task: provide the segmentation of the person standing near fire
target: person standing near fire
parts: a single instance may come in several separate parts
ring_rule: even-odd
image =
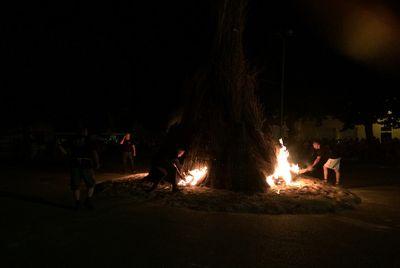
[[[300,171],[300,173],[309,173],[315,177],[321,177],[322,171],[323,171],[324,182],[328,182],[328,173],[329,169],[334,170],[335,174],[336,181],[336,185],[338,185],[340,181],[340,162],[341,158],[337,154],[336,152],[327,146],[325,147],[321,147],[321,143],[318,141],[314,141],[312,146],[313,148],[312,158],[312,162],[307,168]]]
[[[126,133],[120,143],[122,147],[122,160],[124,168],[124,172],[128,174],[128,168],[132,174],[134,170],[134,159],[136,156],[136,148],[132,140],[131,134],[130,133]]]

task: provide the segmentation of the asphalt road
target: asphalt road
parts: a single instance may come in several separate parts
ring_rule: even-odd
[[[1,217],[0,226],[2,263],[7,267],[172,267],[293,267],[305,266],[320,267],[400,267],[400,185],[373,186],[352,188],[351,190],[362,198],[363,202],[357,209],[333,214],[313,215],[266,215],[219,213],[213,213],[136,203],[128,199],[101,199],[96,201],[96,210],[75,212],[70,209],[70,195],[65,189],[67,179],[44,173],[34,180],[20,178],[9,173],[0,181],[0,209]]]

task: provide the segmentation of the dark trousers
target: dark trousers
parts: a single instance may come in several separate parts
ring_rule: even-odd
[[[71,168],[71,175],[70,182],[71,190],[73,191],[78,190],[81,182],[83,180],[87,188],[91,188],[95,186],[94,172],[92,168],[72,167]]]
[[[122,157],[122,158],[124,169],[125,172],[129,172],[127,171],[133,172],[134,170],[134,157],[132,153],[130,152],[123,152]]]
[[[149,174],[149,175],[144,179],[153,183],[152,187],[150,188],[150,192],[151,191],[157,188],[158,184],[163,180],[169,183],[171,183],[173,191],[177,190],[176,176],[176,172],[172,172],[172,171],[165,168],[159,167],[156,167],[152,168]]]

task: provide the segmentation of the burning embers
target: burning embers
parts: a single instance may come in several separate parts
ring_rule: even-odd
[[[266,178],[266,181],[271,188],[273,188],[279,185],[285,184],[286,185],[291,185],[292,183],[292,173],[298,174],[299,172],[299,167],[297,164],[295,165],[289,163],[288,159],[289,155],[289,151],[287,149],[284,145],[282,139],[278,140],[280,141],[281,147],[277,153],[277,165],[275,169],[274,173]]]
[[[200,168],[194,169],[188,172],[189,173],[185,176],[185,180],[183,180],[181,179],[178,183],[178,185],[183,186],[195,186],[201,183],[205,178],[207,174],[207,170],[208,170],[206,166]]]

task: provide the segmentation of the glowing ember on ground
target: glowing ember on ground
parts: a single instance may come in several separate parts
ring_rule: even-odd
[[[267,177],[266,180],[268,184],[272,189],[281,183],[284,182],[286,186],[291,185],[293,185],[292,178],[292,173],[298,174],[299,172],[299,167],[298,165],[290,164],[288,160],[289,155],[289,151],[287,149],[284,145],[282,139],[280,139],[281,148],[280,148],[278,153],[277,154],[277,165],[273,174]]]
[[[206,176],[207,172],[207,167],[201,167],[203,168],[194,169],[188,172],[188,175],[185,176],[185,180],[180,180],[178,183],[178,185],[183,186],[193,186],[197,185],[203,181]]]

